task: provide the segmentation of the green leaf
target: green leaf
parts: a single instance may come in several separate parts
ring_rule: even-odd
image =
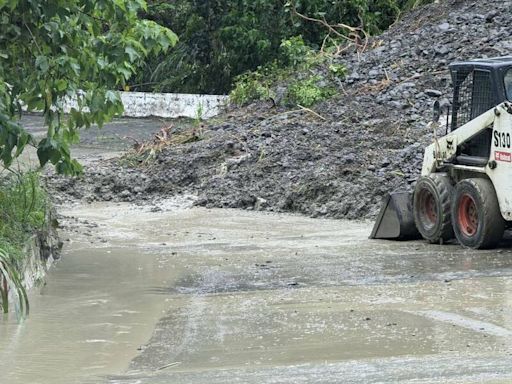
[[[45,166],[49,161],[53,164],[57,164],[61,157],[61,153],[57,147],[57,144],[51,139],[46,138],[40,141],[38,146],[37,153],[40,163],[41,167]]]
[[[37,56],[36,59],[35,64],[38,69],[44,74],[48,72],[49,68],[49,64],[48,59],[46,56]]]
[[[28,296],[13,262],[7,253],[2,249],[0,249],[0,276],[4,279],[8,289],[12,289],[18,298],[18,303],[22,317],[29,314],[29,305]],[[9,297],[8,292],[4,291],[3,286],[0,288],[2,299],[3,312],[7,313],[9,309],[9,305],[8,301]]]
[[[127,53],[129,57],[132,62],[139,58],[140,56],[136,50],[132,47],[131,46],[127,46],[125,49],[125,53]]]
[[[120,99],[119,94],[120,93],[113,91],[109,90],[105,92],[105,100],[106,100],[111,103],[115,103]]]
[[[55,86],[58,91],[65,91],[68,87],[68,83],[67,81],[63,79],[60,79],[56,81]]]

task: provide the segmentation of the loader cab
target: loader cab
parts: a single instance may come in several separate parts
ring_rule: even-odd
[[[512,56],[477,60],[465,62],[457,62],[449,65],[453,84],[452,118],[450,127],[452,131],[457,129],[497,105],[507,100],[512,101]],[[490,157],[492,127],[472,139],[461,148],[462,155],[478,158],[486,158]]]

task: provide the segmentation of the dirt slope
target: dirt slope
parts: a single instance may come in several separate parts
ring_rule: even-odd
[[[409,189],[417,178],[425,144],[431,141],[431,129],[426,126],[431,116],[431,104],[440,95],[450,97],[451,80],[446,65],[456,60],[507,55],[512,52],[512,1],[442,1],[419,9],[407,15],[386,33],[372,40],[368,50],[358,55],[351,53],[338,59],[349,68],[348,77],[339,85],[339,96],[314,108],[323,119],[306,112],[284,113],[264,102],[227,113],[220,124],[208,124],[204,140],[170,147],[161,152],[152,166],[131,168],[125,160],[90,166],[82,180],[53,179],[52,183],[59,191],[85,199],[124,200],[151,199],[163,195],[191,192],[198,195],[197,204],[210,207],[227,207],[301,212],[308,215],[355,219],[372,217],[378,212],[381,197],[387,192],[400,188]]]

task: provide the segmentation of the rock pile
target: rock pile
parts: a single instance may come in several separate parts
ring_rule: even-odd
[[[133,168],[118,160],[89,167],[85,177],[87,183],[77,180],[53,180],[57,189],[81,198],[96,199],[134,200],[187,192],[198,194],[196,204],[209,207],[225,207],[300,212],[308,215],[356,219],[368,218],[377,214],[383,194],[398,189],[411,189],[419,173],[425,145],[431,142],[432,133],[427,124],[431,116],[431,107],[437,96],[451,97],[451,81],[447,66],[451,62],[464,59],[509,55],[512,51],[512,1],[442,1],[411,12],[384,34],[371,40],[366,52],[346,54],[338,60],[348,68],[348,76],[339,85],[339,96],[314,107],[319,116],[307,111],[280,111],[263,102],[228,112],[222,122],[208,125],[204,140],[170,147],[159,153],[153,166]]]

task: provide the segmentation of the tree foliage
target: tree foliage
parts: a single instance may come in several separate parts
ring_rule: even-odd
[[[342,23],[359,28],[370,34],[380,33],[398,18],[402,9],[417,6],[430,0],[149,0],[147,17],[173,29],[180,36],[180,41],[173,51],[154,60],[148,61],[133,84],[146,84],[141,89],[152,89],[171,92],[225,93],[232,88],[234,78],[242,73],[253,70],[277,59],[281,42],[300,35],[305,43],[313,49],[320,47],[327,32],[324,26],[301,18],[291,11],[292,7],[302,14],[324,20],[328,23]]]
[[[171,28],[179,34],[180,41],[172,54],[163,55],[156,60],[148,62],[149,68],[141,72],[150,76],[142,76],[138,81],[144,83],[157,83],[156,90],[171,91],[208,93],[225,92],[229,89],[234,76],[268,62],[273,56],[272,50],[278,47],[286,29],[282,12],[284,3],[280,0],[243,0],[239,1],[213,0],[194,0],[156,1],[149,2],[148,17]]]
[[[101,125],[123,110],[119,95],[115,90],[124,88],[131,77],[149,55],[163,53],[178,41],[174,33],[152,21],[139,19],[139,14],[147,9],[145,0],[0,0],[0,159],[7,168],[28,144],[37,146],[37,153],[42,166],[49,162],[55,165],[58,172],[72,174],[80,173],[81,167],[70,155],[70,145],[78,141],[78,129],[96,124]],[[23,109],[42,111],[48,128],[46,137],[37,143],[15,120]],[[69,116],[63,117],[64,104],[72,100],[74,105]]]
[[[277,105],[309,107],[336,94],[334,86],[345,76],[346,69],[343,65],[333,62],[333,56],[329,52],[333,47],[328,47],[324,53],[320,53],[307,46],[301,37],[294,37],[287,40],[283,40],[280,45],[277,59],[254,70],[235,77],[234,87],[230,93],[230,102],[237,105],[244,105],[256,100],[271,100]]]

